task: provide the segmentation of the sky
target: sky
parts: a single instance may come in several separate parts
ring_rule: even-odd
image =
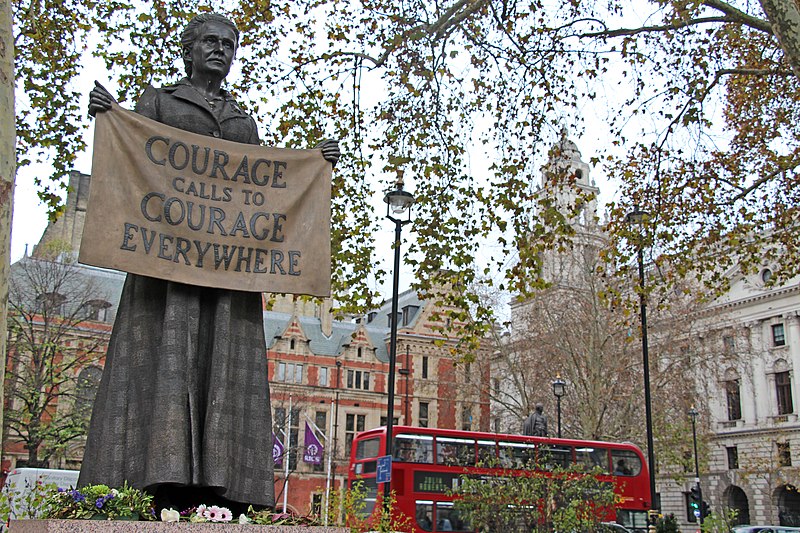
[[[17,169],[12,226],[11,261],[14,262],[22,258],[27,247],[29,253],[38,242],[47,225],[47,209],[38,199],[33,182],[35,176],[47,176],[52,170],[46,165],[32,165]],[[385,271],[390,272],[393,253],[391,246],[394,238],[394,224],[386,220],[379,227],[376,239],[378,249],[377,256],[383,259]],[[92,124],[85,132],[85,139],[89,149],[78,156],[73,169],[87,174],[91,174],[91,149],[94,129]],[[581,138],[573,138],[582,154],[583,161],[588,161],[596,153],[597,147],[602,146],[600,136],[585,135]],[[595,168],[590,176],[596,180],[601,192],[601,205],[613,196],[616,188]],[[471,154],[470,164],[477,173],[488,166],[488,161],[481,153]],[[400,291],[408,289],[412,280],[412,272],[404,266],[401,270]],[[376,287],[385,298],[390,297],[391,279],[375,280]],[[384,217],[382,198],[376,198],[376,216]],[[404,244],[401,250],[408,249],[409,227],[403,229]],[[87,102],[89,89],[92,85],[92,79],[82,80],[86,86]],[[413,193],[413,177],[406,188]],[[97,77],[102,81],[108,78],[95,71]],[[600,131],[596,128],[587,128],[587,131]],[[487,247],[486,254],[491,253]]]
[[[18,261],[25,253],[26,247],[30,251],[38,242],[47,225],[47,210],[37,198],[33,182],[36,176],[48,176],[52,170],[46,165],[32,165],[17,169],[12,226],[11,261]],[[586,121],[585,133],[581,137],[569,136],[577,145],[584,161],[588,161],[606,146],[606,131],[600,113],[608,112],[608,106],[597,106],[595,102],[587,102],[584,109],[577,110],[583,114]],[[82,71],[76,83],[77,90],[86,95],[84,104],[88,106],[88,95],[96,79],[114,93],[115,82],[103,63],[95,58],[87,57]],[[383,262],[383,270],[391,274],[393,253],[394,224],[384,218],[375,236],[377,247],[376,257]],[[87,151],[78,155],[73,169],[87,174],[91,174],[91,149],[94,129],[92,122],[84,132]],[[615,195],[616,186],[608,181],[599,169],[593,169],[590,177],[596,181],[601,193],[600,199],[601,213],[603,205]],[[470,165],[475,175],[487,174],[490,162],[479,145],[470,155]],[[387,299],[391,294],[391,275],[387,275],[384,279],[373,280],[374,287]],[[405,290],[411,285],[413,273],[404,265],[401,269],[400,290]],[[375,215],[382,218],[386,215],[381,192],[372,204],[376,207]],[[413,224],[403,229],[404,242],[401,250],[408,250],[408,238],[413,238]],[[488,265],[493,246],[487,241],[481,247],[486,256],[485,261]],[[406,190],[414,192],[413,176],[407,176]],[[239,74],[235,63],[228,80],[235,80]],[[537,155],[544,164],[545,152]],[[544,145],[541,151],[546,152],[549,147]],[[531,176],[537,183],[540,176]]]

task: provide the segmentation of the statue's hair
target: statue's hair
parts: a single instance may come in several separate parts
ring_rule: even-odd
[[[190,20],[184,29],[181,36],[181,51],[191,50],[196,40],[201,27],[208,22],[215,22],[227,25],[232,28],[236,36],[237,46],[240,38],[240,33],[237,27],[233,21],[223,15],[216,13],[201,13]],[[184,58],[186,75],[190,77],[192,72],[192,68],[191,61]]]

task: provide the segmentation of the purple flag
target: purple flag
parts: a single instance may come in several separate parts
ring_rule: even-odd
[[[272,438],[273,436],[273,448],[272,452],[274,464],[281,467],[283,461],[284,447],[281,442],[273,431]]]
[[[322,463],[323,453],[324,448],[314,433],[307,420],[305,423],[305,437],[304,441],[306,450],[303,457],[304,462],[317,465]]]

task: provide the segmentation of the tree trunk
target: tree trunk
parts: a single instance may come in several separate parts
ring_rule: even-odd
[[[0,0],[0,124],[4,125],[0,129],[0,355],[5,371],[7,328],[8,279],[10,268],[10,245],[16,158],[15,151],[16,140],[14,94],[14,45],[11,0]],[[3,391],[4,379],[0,379],[0,399],[4,398]],[[0,421],[3,420],[3,402],[0,400]],[[3,442],[2,423],[0,422],[0,443]]]
[[[800,79],[800,0],[761,0],[761,4],[765,13],[795,75]]]

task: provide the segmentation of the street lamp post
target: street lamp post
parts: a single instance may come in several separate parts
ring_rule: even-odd
[[[696,419],[699,413],[692,405],[688,412],[688,416],[690,417],[692,425],[692,430],[694,454],[695,470],[695,480],[697,492],[699,515],[699,521],[702,526],[704,520],[704,509],[701,484],[700,485],[699,462],[697,450],[696,423]]]
[[[387,193],[383,199],[387,206],[387,218],[395,224],[394,259],[393,285],[390,327],[391,331],[390,337],[387,414],[385,448],[385,455],[392,457],[395,384],[395,373],[397,350],[397,323],[399,284],[401,232],[403,226],[411,222],[411,208],[415,200],[413,195],[403,190],[402,175],[398,176],[396,189]],[[387,513],[389,509],[389,504],[391,492],[391,481],[384,482],[383,493],[383,500]]]
[[[557,434],[558,438],[562,438],[561,419],[561,398],[564,396],[566,383],[558,374],[556,378],[552,383],[553,393],[556,398],[557,402]]]
[[[646,432],[648,452],[648,466],[650,473],[650,489],[651,505],[654,509],[659,507],[656,501],[655,468],[653,432],[650,381],[647,329],[644,263],[642,239],[642,227],[647,213],[635,205],[634,210],[627,215],[627,222],[640,228],[638,247],[638,270],[640,286],[640,307],[642,348],[644,383],[646,426]]]

